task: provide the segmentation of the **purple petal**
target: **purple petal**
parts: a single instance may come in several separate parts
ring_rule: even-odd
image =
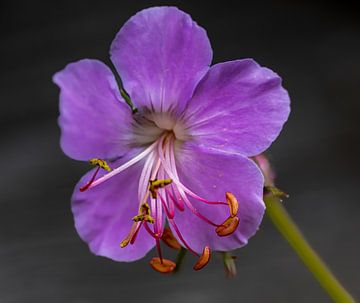
[[[218,149],[241,153],[247,156],[254,156],[265,150],[277,137],[289,115],[290,109],[289,105],[290,101],[287,91],[281,85],[281,78],[269,69],[260,66],[254,61],[249,59],[221,63],[213,66],[199,84],[195,91],[193,98],[189,101],[185,118],[190,134],[199,141],[199,144]]]
[[[225,192],[231,192],[236,196],[239,203],[239,207],[238,216],[240,220],[240,224],[234,234],[226,237],[219,237],[215,232],[215,227],[205,222],[196,216],[187,208],[182,212],[177,212],[175,216],[176,222],[186,241],[192,246],[194,250],[201,253],[205,245],[209,245],[211,249],[221,251],[227,251],[235,249],[245,245],[250,237],[254,235],[261,223],[264,212],[265,206],[262,199],[263,191],[263,177],[257,166],[249,159],[237,154],[233,154],[216,151],[197,146],[194,144],[184,144],[177,154],[177,165],[180,179],[184,185],[197,194],[209,201],[226,201],[225,196]],[[224,205],[208,205],[196,200],[192,200],[195,207],[203,214],[210,218],[214,223],[219,224],[223,223],[229,216],[229,208]]]
[[[64,152],[69,156],[78,160],[88,160],[92,158],[111,158],[124,154],[128,149],[126,144],[131,120],[131,113],[130,109],[122,100],[120,96],[116,81],[111,71],[106,65],[99,61],[95,60],[86,59],[67,65],[65,69],[55,74],[52,80],[61,88],[60,99],[60,112],[59,123],[61,130],[61,146]]]
[[[106,257],[118,261],[133,261],[142,258],[154,246],[155,242],[143,228],[141,228],[134,244],[121,248],[120,243],[128,234],[133,223],[132,218],[138,214],[139,206],[137,199],[137,192],[140,174],[144,163],[138,163],[98,186],[90,189],[84,192],[80,192],[79,188],[85,184],[91,178],[93,171],[90,172],[83,177],[76,187],[72,199],[72,209],[75,221],[75,226],[81,238],[89,244],[90,249],[94,254]],[[117,161],[114,167],[118,166],[125,161]],[[103,171],[99,176],[104,175]]]
[[[127,21],[118,33],[111,46],[111,58],[123,82],[124,86],[137,106],[153,108],[157,111],[164,111],[176,107],[181,110],[192,95],[197,83],[209,69],[212,57],[212,50],[206,32],[193,21],[189,15],[174,7],[155,7],[141,11]]]

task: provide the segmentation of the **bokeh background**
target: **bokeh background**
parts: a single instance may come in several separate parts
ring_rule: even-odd
[[[217,1],[213,4],[209,1],[61,1],[7,1],[0,4],[1,61],[0,72],[1,177],[0,186],[0,303],[32,302],[40,303],[132,302],[330,302],[327,296],[266,218],[261,229],[247,247],[237,252],[238,276],[232,280],[225,279],[220,258],[214,257],[210,265],[200,272],[193,272],[191,268],[195,260],[189,256],[182,271],[177,276],[163,276],[153,271],[147,264],[154,252],[143,260],[133,263],[118,263],[92,255],[75,232],[69,201],[74,185],[89,166],[67,158],[59,148],[58,107],[58,89],[51,81],[52,75],[68,63],[86,57],[99,59],[109,63],[108,49],[117,31],[127,19],[140,9],[154,5],[173,4],[186,11],[207,30],[214,50],[214,63],[232,59],[250,57],[280,73],[292,98],[292,114],[281,135],[271,149],[270,154],[278,175],[278,185],[292,196],[284,203],[309,240],[355,297],[360,298],[360,209],[359,192],[360,146],[359,142],[360,72],[360,25],[357,10],[348,4],[314,4],[297,1]]]

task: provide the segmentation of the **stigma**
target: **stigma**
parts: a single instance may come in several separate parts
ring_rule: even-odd
[[[150,266],[155,270],[161,273],[169,273],[175,270],[176,266],[174,262],[163,257],[161,246],[161,242],[177,250],[183,247],[197,257],[197,261],[194,266],[194,270],[199,270],[203,268],[209,263],[211,256],[210,245],[205,245],[201,253],[195,250],[183,234],[175,221],[176,212],[189,212],[200,220],[206,223],[210,231],[214,233],[214,236],[223,237],[231,236],[237,229],[240,221],[238,215],[239,205],[234,193],[224,191],[224,201],[210,201],[195,193],[181,182],[176,167],[175,143],[178,139],[173,131],[166,130],[155,141],[151,143],[136,156],[120,166],[112,169],[103,159],[91,159],[90,163],[97,166],[93,176],[88,183],[81,187],[79,191],[90,190],[142,160],[145,160],[139,180],[137,200],[134,196],[134,203],[138,203],[138,212],[134,214],[132,218],[133,224],[127,236],[123,239],[119,239],[119,249],[126,249],[127,246],[136,244],[137,235],[142,227],[153,238],[156,245],[158,257],[153,258],[150,262]],[[228,215],[223,218],[219,218],[219,222],[214,221],[198,210],[194,204],[195,201],[209,205],[216,208],[228,208]],[[108,173],[99,178],[96,178],[99,169],[105,169]],[[162,127],[174,127],[168,120]]]

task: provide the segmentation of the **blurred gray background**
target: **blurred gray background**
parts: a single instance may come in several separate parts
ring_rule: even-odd
[[[239,1],[235,2],[219,1],[214,4],[197,1],[101,1],[8,1],[0,4],[1,61],[0,70],[1,129],[0,232],[0,303],[35,302],[68,302],[75,303],[98,302],[293,302],[330,302],[327,296],[266,218],[261,229],[247,247],[237,252],[238,276],[232,280],[225,279],[220,259],[214,257],[210,265],[200,272],[193,272],[191,268],[195,260],[189,255],[182,270],[177,276],[163,276],[153,271],[147,264],[154,252],[136,263],[118,263],[92,255],[76,233],[70,208],[70,197],[75,183],[87,169],[87,165],[68,159],[59,148],[59,129],[56,121],[58,114],[58,89],[51,81],[52,75],[68,63],[86,57],[99,59],[109,63],[108,51],[111,42],[118,30],[127,19],[140,9],[154,5],[173,4],[186,11],[207,30],[214,50],[214,63],[232,59],[251,57],[280,74],[292,98],[292,114],[281,135],[271,149],[270,154],[278,174],[278,185],[292,196],[285,202],[287,208],[298,223],[309,240],[355,297],[360,298],[360,213],[359,192],[360,146],[359,142],[360,72],[360,28],[358,10],[348,4],[316,4],[281,1]]]

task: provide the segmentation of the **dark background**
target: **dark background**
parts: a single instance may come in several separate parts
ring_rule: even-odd
[[[69,302],[74,303],[103,302],[331,302],[326,295],[266,218],[260,231],[247,247],[237,252],[238,276],[233,280],[225,279],[220,260],[215,257],[209,266],[200,272],[193,272],[191,268],[195,260],[189,256],[182,271],[176,276],[163,276],[153,271],[147,264],[154,252],[141,261],[133,263],[117,263],[90,254],[87,247],[76,234],[70,209],[70,197],[75,184],[89,166],[67,158],[59,148],[59,131],[56,120],[58,115],[58,89],[51,81],[52,75],[68,63],[86,57],[99,59],[109,63],[108,50],[113,37],[125,21],[140,9],[158,4],[174,4],[191,14],[194,19],[207,30],[214,50],[214,62],[250,57],[280,73],[292,98],[292,114],[281,135],[269,152],[278,172],[278,185],[291,194],[286,206],[313,245],[355,297],[360,298],[360,221],[359,185],[360,151],[359,139],[360,67],[360,34],[359,17],[355,8],[345,4],[304,4],[299,1],[235,2],[218,1],[214,4],[204,2],[118,1],[112,2],[96,1],[8,1],[0,6],[1,15],[0,116],[1,131],[0,230],[0,302]]]

